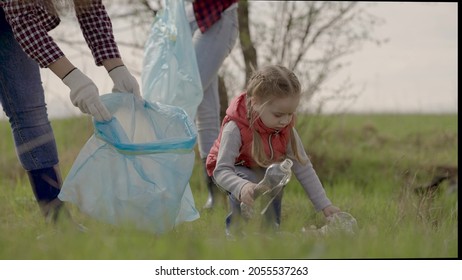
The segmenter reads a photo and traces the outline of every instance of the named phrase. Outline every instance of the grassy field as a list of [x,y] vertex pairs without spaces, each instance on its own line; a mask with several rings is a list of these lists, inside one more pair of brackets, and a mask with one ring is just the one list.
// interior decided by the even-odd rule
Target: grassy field
[[[76,220],[88,227],[89,231],[82,234],[63,221],[54,227],[45,224],[40,215],[25,173],[20,166],[16,157],[8,123],[0,120],[0,259],[164,259],[299,259],[458,258],[458,211],[457,188],[457,172],[451,173],[458,168],[458,146],[457,115],[345,115],[339,116],[299,116],[297,126],[300,135],[330,199],[343,210],[352,214],[358,221],[359,230],[355,236],[332,235],[321,236],[301,230],[312,225],[320,227],[326,222],[322,214],[316,212],[296,180],[292,179],[286,189],[283,203],[281,233],[269,234],[251,232],[244,238],[229,240],[224,236],[224,218],[228,212],[224,200],[220,200],[217,208],[209,213],[201,210],[207,196],[200,165],[195,166],[190,183],[197,207],[202,217],[196,221],[182,224],[167,234],[156,236],[146,232],[103,224],[81,214],[76,207],[69,205]],[[52,121],[57,140],[63,177],[68,173],[75,158],[93,131],[88,117]],[[449,174],[451,178],[442,182],[435,193],[424,193],[416,191],[430,184],[437,176]]]

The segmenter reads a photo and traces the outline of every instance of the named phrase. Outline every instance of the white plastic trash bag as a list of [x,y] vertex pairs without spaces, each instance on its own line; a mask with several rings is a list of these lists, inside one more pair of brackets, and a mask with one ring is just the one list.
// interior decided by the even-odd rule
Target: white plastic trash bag
[[62,186],[59,199],[76,204],[82,212],[100,220],[116,225],[129,224],[156,233],[162,233],[171,229],[176,225],[184,221],[192,221],[199,217],[188,182],[190,178],[195,155],[193,150],[197,135],[195,128],[185,111],[178,107],[136,100],[132,94],[122,93],[113,93],[100,96],[102,101],[114,117],[109,122],[94,122],[95,132],[81,150]]
[[143,62],[141,90],[145,103],[133,99],[133,95],[124,93],[103,95],[102,100],[114,117],[110,122],[94,122],[95,132],[82,149],[64,182],[59,198],[75,204],[85,213],[100,220],[115,224],[134,224],[138,228],[158,233],[166,232],[181,222],[194,220],[199,217],[188,182],[193,169],[195,155],[193,150],[197,135],[193,122],[198,106],[202,100],[203,94],[190,28],[185,13],[183,0],[163,0],[163,8],[156,17],[146,42]]
[[192,36],[189,24],[187,20],[184,5],[184,0],[163,0],[163,8],[157,15],[150,32],[144,47],[143,67],[141,79],[142,83],[141,85],[143,98],[152,102],[156,101],[165,104],[178,106],[184,109],[193,121],[198,107],[202,100],[203,96],[202,86],[195,53],[192,41]]

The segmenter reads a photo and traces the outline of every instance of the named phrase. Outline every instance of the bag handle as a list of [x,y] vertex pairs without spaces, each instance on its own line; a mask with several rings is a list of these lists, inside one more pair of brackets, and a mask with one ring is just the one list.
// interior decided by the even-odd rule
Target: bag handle
[[[94,121],[95,136],[112,146],[121,153],[132,154],[170,153],[188,153],[192,151],[195,145],[197,136],[190,119],[184,110],[178,107],[165,105],[169,107],[169,109],[173,116],[185,125],[186,136],[182,137],[175,137],[162,139],[144,143],[134,143],[130,140],[118,119],[115,117],[108,121],[102,122]],[[151,103],[145,102],[143,110],[159,110],[159,108],[155,108]]]

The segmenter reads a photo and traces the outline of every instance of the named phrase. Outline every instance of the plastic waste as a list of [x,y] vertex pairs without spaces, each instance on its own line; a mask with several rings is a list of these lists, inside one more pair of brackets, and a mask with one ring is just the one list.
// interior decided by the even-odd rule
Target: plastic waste
[[[282,189],[290,180],[292,174],[291,169],[293,163],[290,159],[286,159],[279,163],[274,163],[269,166],[266,170],[264,178],[257,184],[255,191],[256,191],[254,199],[256,200],[261,195],[262,199],[267,198],[266,204],[261,211],[260,214],[263,215],[272,201]],[[249,219],[254,216],[254,208],[242,202],[240,203],[241,210],[241,214],[245,217]]]
[[186,14],[184,6],[184,0],[163,0],[163,9],[159,11],[151,27],[151,30],[144,46],[143,67],[141,78],[141,86],[143,98],[152,102],[158,102],[183,108],[193,121],[195,118],[196,112],[199,105],[203,98],[203,93],[201,80],[192,39],[191,29]]
[[[318,234],[322,235],[343,234],[350,235],[354,235],[358,232],[358,227],[356,219],[349,213],[345,212],[339,212],[334,214],[327,218],[327,224],[318,229],[312,225],[310,231],[313,231]],[[304,228],[302,231],[306,231]]]
[[108,122],[94,122],[95,132],[81,150],[63,184],[59,197],[63,201],[67,201],[77,205],[82,212],[94,218],[115,225],[134,225],[136,228],[156,233],[162,233],[170,230],[179,223],[196,219],[200,216],[194,205],[194,200],[188,182],[191,175],[195,157],[194,150],[197,134],[195,128],[185,111],[178,107],[136,100],[133,94],[121,93],[109,93],[101,96],[101,100],[114,117]]
[[59,198],[75,204],[85,213],[100,220],[119,225],[124,223],[135,224],[137,228],[144,229],[157,233],[168,231],[181,222],[197,219],[199,215],[195,207],[189,181],[194,165],[194,146],[196,142],[197,133],[193,122],[197,108],[203,97],[203,92],[193,44],[190,26],[185,13],[184,0],[163,0],[163,9],[157,13],[144,47],[141,90],[145,103],[134,100],[132,94],[108,94],[100,96],[103,102],[115,118],[106,123],[94,122],[95,132],[82,149],[64,182]]

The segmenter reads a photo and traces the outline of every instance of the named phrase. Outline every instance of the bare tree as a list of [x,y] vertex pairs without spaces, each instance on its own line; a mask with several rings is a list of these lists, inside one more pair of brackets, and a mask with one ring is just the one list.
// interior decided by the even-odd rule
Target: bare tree
[[[309,101],[314,94],[322,91],[330,93],[324,102],[334,99],[351,97],[355,89],[348,77],[335,87],[327,83],[333,77],[348,66],[347,56],[359,50],[366,41],[379,44],[385,41],[373,38],[373,31],[375,27],[383,22],[377,17],[367,12],[367,8],[371,4],[354,2],[310,1],[306,2],[296,1],[277,1],[265,2],[241,0],[239,4],[240,44],[242,56],[238,57],[239,52],[233,52],[232,57],[227,62],[230,68],[238,69],[237,72],[245,73],[245,79],[240,80],[245,84],[252,68],[258,67],[257,60],[263,64],[281,64],[292,70],[298,75],[304,86],[304,101]],[[226,84],[237,84],[230,82]]]
[[[371,42],[379,44],[385,41],[373,38],[374,27],[382,23],[380,19],[368,13],[368,7],[373,4],[364,2],[300,1],[255,1],[239,0],[239,42],[220,70],[220,75],[225,82],[220,87],[220,95],[224,97],[236,94],[244,88],[250,74],[261,64],[281,64],[291,69],[299,76],[304,88],[304,101],[308,101],[318,92],[328,93],[324,101],[354,96],[355,89],[348,77],[336,86],[328,82],[338,74],[345,71],[348,65],[348,56],[359,50],[364,43]],[[114,0],[105,2],[117,33],[130,33],[128,38],[118,39],[119,46],[130,49],[134,56],[142,58],[144,43],[157,11],[162,8],[162,0]],[[63,42],[76,45],[67,35],[58,38]],[[221,98],[221,106],[227,108],[227,98]],[[140,74],[140,65],[134,65],[134,73]]]
[[239,3],[238,17],[239,27],[239,40],[243,56],[245,67],[245,83],[249,80],[251,74],[257,67],[257,51],[252,40],[250,29],[249,19],[248,0],[240,0]]

